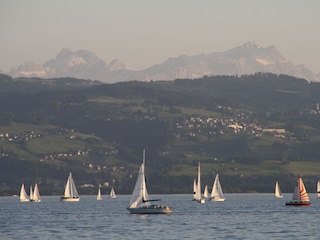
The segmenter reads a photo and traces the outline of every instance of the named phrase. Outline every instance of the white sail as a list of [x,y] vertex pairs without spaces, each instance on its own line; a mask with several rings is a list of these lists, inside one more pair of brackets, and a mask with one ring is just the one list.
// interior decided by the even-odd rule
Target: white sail
[[102,200],[101,191],[101,187],[99,186],[97,197],[97,200]]
[[210,201],[223,201],[225,200],[224,196],[219,179],[219,175],[217,174],[215,178],[215,180],[212,188]]
[[116,198],[116,194],[114,188],[112,188],[109,195],[111,199],[112,198]]
[[204,191],[203,197],[206,198],[208,198],[209,194],[208,192],[208,188],[206,184]]
[[317,198],[320,199],[320,181],[318,181],[317,184]]
[[280,198],[282,198],[283,197],[280,189],[278,181],[276,181],[275,188],[275,197]]
[[193,187],[193,200],[196,200],[196,196],[197,186],[196,181],[194,178]]
[[144,206],[150,206],[149,197],[147,191],[145,177],[145,149],[143,152],[143,161],[139,170],[138,176],[137,179],[129,205],[129,208],[136,208]]
[[196,200],[201,203],[203,203],[206,201],[204,200],[206,199],[202,198],[201,193],[201,177],[200,162],[198,163],[197,176],[197,182],[196,186],[195,199]]
[[201,198],[201,179],[200,166],[200,162],[198,163],[197,176],[197,181],[196,196],[196,200],[198,200],[198,202]]
[[29,198],[27,194],[25,189],[24,184],[22,184],[20,192],[20,202],[28,202],[29,200]]
[[32,201],[36,202],[40,202],[41,200],[39,191],[38,186],[39,185],[35,184],[35,188],[34,188]]
[[79,201],[80,199],[73,179],[72,176],[71,172],[70,172],[65,189],[64,195],[65,196],[61,197],[61,201]]
[[33,201],[33,189],[31,184],[30,188],[30,192],[29,197],[30,197],[30,201]]

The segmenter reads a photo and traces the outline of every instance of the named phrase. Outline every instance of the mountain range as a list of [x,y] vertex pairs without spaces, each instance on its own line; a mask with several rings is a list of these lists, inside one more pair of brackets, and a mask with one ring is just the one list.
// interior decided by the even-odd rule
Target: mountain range
[[239,75],[252,74],[258,72],[268,72],[278,74],[285,74],[305,79],[311,82],[320,82],[320,75],[314,73],[304,65],[295,65],[281,55],[277,48],[273,44],[265,48],[253,42],[248,42],[240,46],[221,52],[215,52],[193,56],[181,55],[177,57],[170,58],[161,64],[157,64],[143,70],[136,71],[127,68],[126,65],[117,59],[113,60],[108,64],[94,53],[86,50],[79,50],[74,52],[67,48],[62,49],[55,58],[48,61],[43,64],[39,64],[34,62],[28,62],[12,69],[9,74],[13,77],[37,77],[46,78],[69,77],[94,80],[98,80],[102,82],[109,83],[134,80],[146,81],[159,80],[170,80],[186,78],[190,79],[199,78],[212,75]]

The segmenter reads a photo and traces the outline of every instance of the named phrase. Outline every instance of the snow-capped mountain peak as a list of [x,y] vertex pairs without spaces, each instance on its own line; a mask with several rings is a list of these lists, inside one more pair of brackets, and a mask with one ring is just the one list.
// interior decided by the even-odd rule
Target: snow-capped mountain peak
[[177,78],[200,78],[205,75],[235,75],[252,74],[258,72],[269,72],[277,74],[285,74],[307,79],[309,81],[320,81],[318,76],[313,73],[304,65],[295,65],[281,55],[276,46],[272,45],[265,48],[254,42],[247,42],[240,46],[221,52],[214,52],[207,54],[201,54],[194,56],[181,55],[177,57],[171,57],[166,61],[161,64],[157,64],[140,71],[129,70],[125,65],[116,58],[107,65],[104,60],[98,58],[95,53],[85,50],[79,50],[74,52],[67,48],[62,49],[55,58],[48,61],[42,65],[34,63],[26,63],[11,71],[10,74],[13,77],[71,77],[98,80],[109,83],[122,81],[137,80],[149,81],[152,80],[173,80]]

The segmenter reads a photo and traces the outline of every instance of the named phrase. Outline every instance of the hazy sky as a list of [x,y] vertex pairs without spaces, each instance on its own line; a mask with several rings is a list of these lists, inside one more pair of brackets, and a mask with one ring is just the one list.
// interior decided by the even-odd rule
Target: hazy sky
[[171,57],[176,57],[182,54],[193,55],[222,51],[241,45],[249,41],[254,41],[264,47],[274,44],[284,57],[296,64],[305,64],[316,73],[320,73],[320,0],[186,0],[0,0],[0,69],[4,72],[10,71],[11,67],[15,67],[28,61],[34,61],[41,64],[54,57],[65,47],[69,48],[73,51],[83,49],[94,52],[107,63],[117,58],[131,68],[137,70],[149,67],[154,64],[159,64]]

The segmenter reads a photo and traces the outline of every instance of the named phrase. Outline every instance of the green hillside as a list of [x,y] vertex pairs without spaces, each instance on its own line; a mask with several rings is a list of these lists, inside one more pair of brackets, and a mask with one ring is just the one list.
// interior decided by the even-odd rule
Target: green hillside
[[108,192],[112,186],[119,193],[131,193],[142,158],[142,150],[146,148],[147,156],[146,164],[148,188],[150,193],[192,193],[192,181],[196,176],[196,170],[199,160],[201,164],[203,185],[207,184],[211,189],[215,173],[219,173],[224,192],[272,192],[276,179],[280,182],[282,191],[291,193],[297,173],[303,175],[306,186],[311,192],[315,190],[320,171],[319,159],[320,133],[319,122],[320,84],[307,82],[290,76],[258,73],[254,75],[244,76],[218,76],[192,80],[186,79],[158,82],[126,82],[110,84],[68,78],[58,79],[12,79],[5,75],[0,75],[0,171],[0,195],[18,194],[21,183],[28,185],[39,183],[41,194],[62,194],[64,185],[69,172],[71,171],[81,194],[96,194],[98,185],[102,184],[102,190]]

